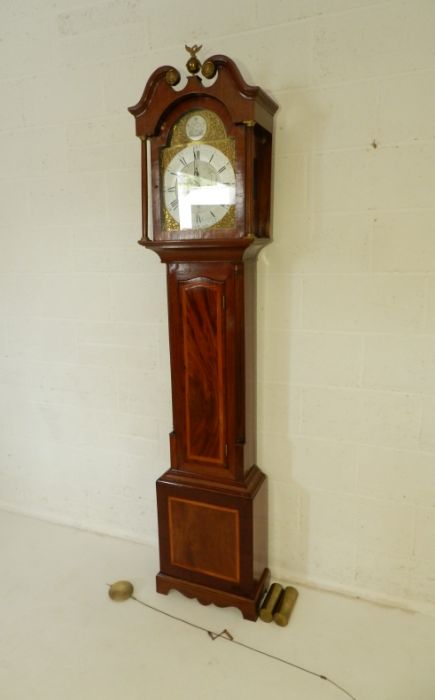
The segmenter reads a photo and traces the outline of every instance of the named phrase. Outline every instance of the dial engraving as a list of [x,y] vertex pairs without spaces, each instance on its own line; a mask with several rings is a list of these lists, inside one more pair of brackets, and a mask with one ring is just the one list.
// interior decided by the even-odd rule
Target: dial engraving
[[202,116],[198,114],[195,114],[189,118],[186,124],[186,134],[189,139],[194,140],[201,140],[205,136],[207,129],[207,124],[206,119]]
[[[170,135],[169,145],[173,146],[185,144],[186,141],[201,140],[206,140],[209,142],[225,139],[227,135],[224,124],[218,115],[210,110],[204,110],[193,110],[182,116],[174,126]],[[196,139],[191,136],[198,134]],[[200,138],[198,135],[204,130]]]

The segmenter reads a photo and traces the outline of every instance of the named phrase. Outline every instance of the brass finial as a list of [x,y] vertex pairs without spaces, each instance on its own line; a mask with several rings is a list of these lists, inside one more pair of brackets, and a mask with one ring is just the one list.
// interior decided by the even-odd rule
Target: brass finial
[[178,70],[172,67],[170,67],[165,76],[167,84],[171,86],[175,86],[179,83],[181,78],[180,74]]
[[193,75],[199,72],[201,68],[201,63],[197,57],[196,54],[202,49],[202,45],[196,45],[196,44],[191,47],[185,45],[186,49],[190,55],[190,57],[186,64],[188,71]]
[[202,73],[206,79],[211,79],[215,76],[217,69],[216,65],[212,61],[208,59],[203,63],[202,68]]

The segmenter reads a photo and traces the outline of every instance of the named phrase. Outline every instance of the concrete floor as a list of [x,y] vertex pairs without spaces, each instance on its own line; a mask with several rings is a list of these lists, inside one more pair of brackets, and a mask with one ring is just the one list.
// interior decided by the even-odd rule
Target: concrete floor
[[[0,511],[1,592],[0,605],[0,699],[5,700],[146,700],[175,698],[179,700],[276,700],[344,700],[351,696],[359,700],[435,700],[435,618],[412,614],[298,586],[300,595],[288,628],[244,621],[237,610],[205,607],[174,592],[166,597],[154,593],[154,575],[158,568],[157,552],[149,547],[63,527]],[[235,640],[327,676],[344,690],[324,680],[222,639],[212,641],[206,633],[146,608],[133,600],[116,604],[109,599],[107,583],[126,578],[134,582],[136,598],[216,633],[228,628]]]

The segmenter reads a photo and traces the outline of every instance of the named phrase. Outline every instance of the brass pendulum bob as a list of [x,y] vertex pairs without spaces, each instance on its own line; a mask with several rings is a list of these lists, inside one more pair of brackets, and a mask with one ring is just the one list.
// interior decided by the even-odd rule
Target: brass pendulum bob
[[113,600],[119,602],[124,601],[128,599],[133,595],[134,589],[133,585],[128,581],[122,580],[114,583],[110,586],[109,591],[109,597]]

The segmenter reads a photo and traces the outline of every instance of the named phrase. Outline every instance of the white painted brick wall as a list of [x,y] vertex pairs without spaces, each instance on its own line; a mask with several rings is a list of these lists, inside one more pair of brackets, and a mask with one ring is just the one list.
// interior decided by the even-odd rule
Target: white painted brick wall
[[435,6],[432,0],[245,0],[212,4],[111,0],[4,0],[1,5],[0,82],[0,506],[156,544],[155,478],[168,467],[171,418],[165,272],[157,257],[135,245],[140,233],[140,148],[127,107],[136,102],[152,69],[162,64],[184,65],[184,42],[205,43],[204,56],[224,52],[236,60],[247,80],[264,86],[281,104],[276,120],[274,186],[274,243],[263,252],[258,265],[259,464],[270,477],[270,562],[274,575],[414,608],[435,610],[435,46]]

